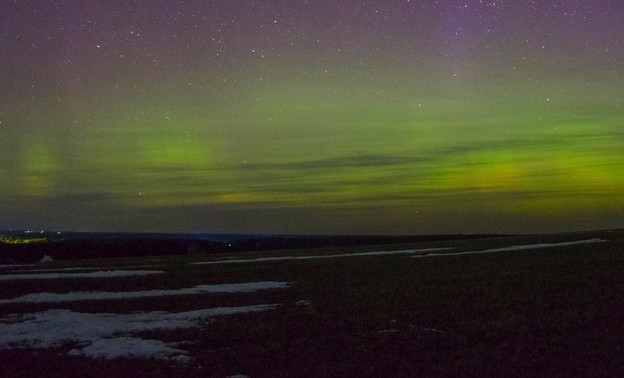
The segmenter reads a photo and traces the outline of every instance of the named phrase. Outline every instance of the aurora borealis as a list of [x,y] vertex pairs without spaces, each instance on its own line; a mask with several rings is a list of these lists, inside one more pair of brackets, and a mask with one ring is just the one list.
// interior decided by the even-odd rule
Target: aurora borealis
[[395,234],[559,231],[624,227],[624,2],[617,0],[473,1],[235,0],[136,0],[57,1],[13,0],[0,4],[0,228],[70,230],[259,233],[300,233]]

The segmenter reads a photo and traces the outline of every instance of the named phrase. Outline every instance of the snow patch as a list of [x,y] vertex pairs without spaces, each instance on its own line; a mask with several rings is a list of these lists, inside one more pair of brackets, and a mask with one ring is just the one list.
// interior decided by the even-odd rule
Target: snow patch
[[88,345],[81,349],[74,349],[69,352],[70,355],[81,355],[93,358],[110,359],[125,357],[138,357],[162,359],[166,359],[173,355],[184,355],[185,351],[171,347],[166,343],[159,340],[145,339],[130,337],[118,337],[110,339],[100,339]]
[[53,272],[63,272],[82,271],[103,270],[101,269],[115,270],[119,270],[139,268],[156,268],[164,266],[163,265],[134,265],[122,266],[100,267],[81,267],[79,266],[63,268],[56,268],[34,269],[28,269],[14,270],[13,273],[30,273]]
[[31,273],[52,272],[64,272],[79,271],[100,270],[103,268],[101,267],[70,267],[68,268],[52,268],[38,269],[16,270],[13,272],[18,273]]
[[608,240],[597,238],[592,239],[582,240],[568,242],[535,244],[504,247],[486,250],[442,253],[430,253],[411,257],[415,258],[438,257],[450,256],[469,255],[491,253],[511,251],[527,250],[565,246],[596,243],[606,242]]
[[260,281],[257,282],[205,285],[200,285],[190,288],[159,290],[133,291],[123,292],[103,292],[99,291],[56,293],[43,292],[27,294],[11,299],[0,300],[0,304],[19,303],[55,303],[79,301],[108,300],[142,298],[166,296],[189,295],[212,293],[239,293],[252,292],[260,290],[275,289],[280,289],[288,287],[288,282]]
[[133,276],[142,276],[158,274],[164,274],[164,271],[148,270],[111,270],[109,271],[86,272],[78,273],[34,273],[10,274],[0,275],[0,281],[15,280],[59,279],[74,278],[115,278]]
[[[83,313],[62,309],[29,314],[16,315],[16,314],[1,317],[2,331],[0,335],[0,350],[18,347],[43,348],[58,346],[68,342],[77,343],[78,347],[70,351],[70,355],[82,355],[97,358],[138,357],[167,358],[173,355],[183,355],[186,351],[176,348],[180,343],[168,344],[158,340],[150,340],[137,338],[129,335],[140,331],[164,329],[165,330],[189,328],[198,328],[213,317],[270,310],[275,308],[278,304],[263,304],[249,306],[212,308],[176,313],[169,313],[160,311],[126,314],[102,313]],[[187,359],[175,357],[176,360],[183,361]]]
[[53,262],[54,260],[51,256],[47,255],[44,255],[42,259],[38,262],[42,263],[46,263]]
[[386,255],[399,254],[414,254],[453,249],[455,248],[427,248],[425,249],[412,249],[406,250],[384,251],[363,252],[327,255],[301,256],[288,256],[268,257],[252,259],[240,259],[226,260],[208,261],[191,263],[191,265],[217,264],[240,263],[256,262],[277,261],[323,259],[332,258],[353,257]]

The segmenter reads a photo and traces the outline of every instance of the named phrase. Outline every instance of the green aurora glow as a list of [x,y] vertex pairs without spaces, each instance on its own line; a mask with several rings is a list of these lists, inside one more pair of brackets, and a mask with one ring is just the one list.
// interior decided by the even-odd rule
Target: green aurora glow
[[2,163],[0,170],[1,229],[10,227],[101,230],[308,233],[425,233],[546,231],[623,226],[624,202],[624,76],[610,65],[599,66],[585,60],[560,69],[543,57],[518,65],[511,53],[498,60],[484,56],[451,64],[428,55],[416,65],[393,61],[383,54],[345,59],[296,58],[286,53],[259,61],[250,58],[218,71],[185,64],[183,70],[159,75],[109,68],[116,73],[115,80],[93,78],[78,84],[62,84],[39,91],[5,95],[1,116]]

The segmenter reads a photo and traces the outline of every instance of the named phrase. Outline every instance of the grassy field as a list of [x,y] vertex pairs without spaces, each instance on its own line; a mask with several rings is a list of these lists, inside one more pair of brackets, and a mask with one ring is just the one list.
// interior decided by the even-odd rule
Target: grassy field
[[[201,309],[280,303],[271,310],[214,317],[197,327],[169,330],[163,329],[141,330],[132,336],[179,344],[189,358],[182,362],[169,359],[126,357],[110,359],[73,355],[68,352],[78,346],[70,341],[48,348],[6,347],[0,350],[0,377],[223,377],[239,375],[258,377],[605,377],[624,376],[624,231],[606,231],[582,233],[515,237],[371,247],[281,251],[127,259],[82,260],[0,268],[0,275],[78,268],[75,272],[140,269],[164,271],[160,274],[114,278],[76,278],[0,281],[0,299],[6,300],[37,292],[65,293],[79,291],[130,291],[190,288],[199,285],[268,281],[289,282],[288,288],[244,293],[219,293],[56,303],[0,303],[0,332],[10,326],[8,314],[35,314],[53,309],[67,309],[75,312],[128,314],[157,311],[176,313]],[[381,255],[365,255],[361,252],[451,247],[435,254],[455,253],[447,256],[419,256],[419,252]],[[525,249],[478,254],[456,254],[463,251],[480,251],[516,245],[534,245]],[[561,243],[598,238],[603,242],[542,247],[536,245],[546,243]],[[294,257],[282,260],[262,260],[268,256]],[[314,259],[293,259],[310,255],[330,257]],[[236,263],[231,259],[255,260]]]

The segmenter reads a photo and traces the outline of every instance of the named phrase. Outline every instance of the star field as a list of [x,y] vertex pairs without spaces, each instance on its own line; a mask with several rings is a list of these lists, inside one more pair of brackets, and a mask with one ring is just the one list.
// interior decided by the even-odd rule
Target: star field
[[624,175],[624,3],[613,0],[571,1],[354,1],[250,1],[23,1],[4,1],[0,15],[0,228],[117,231],[321,233],[390,233],[533,232],[622,227]]

